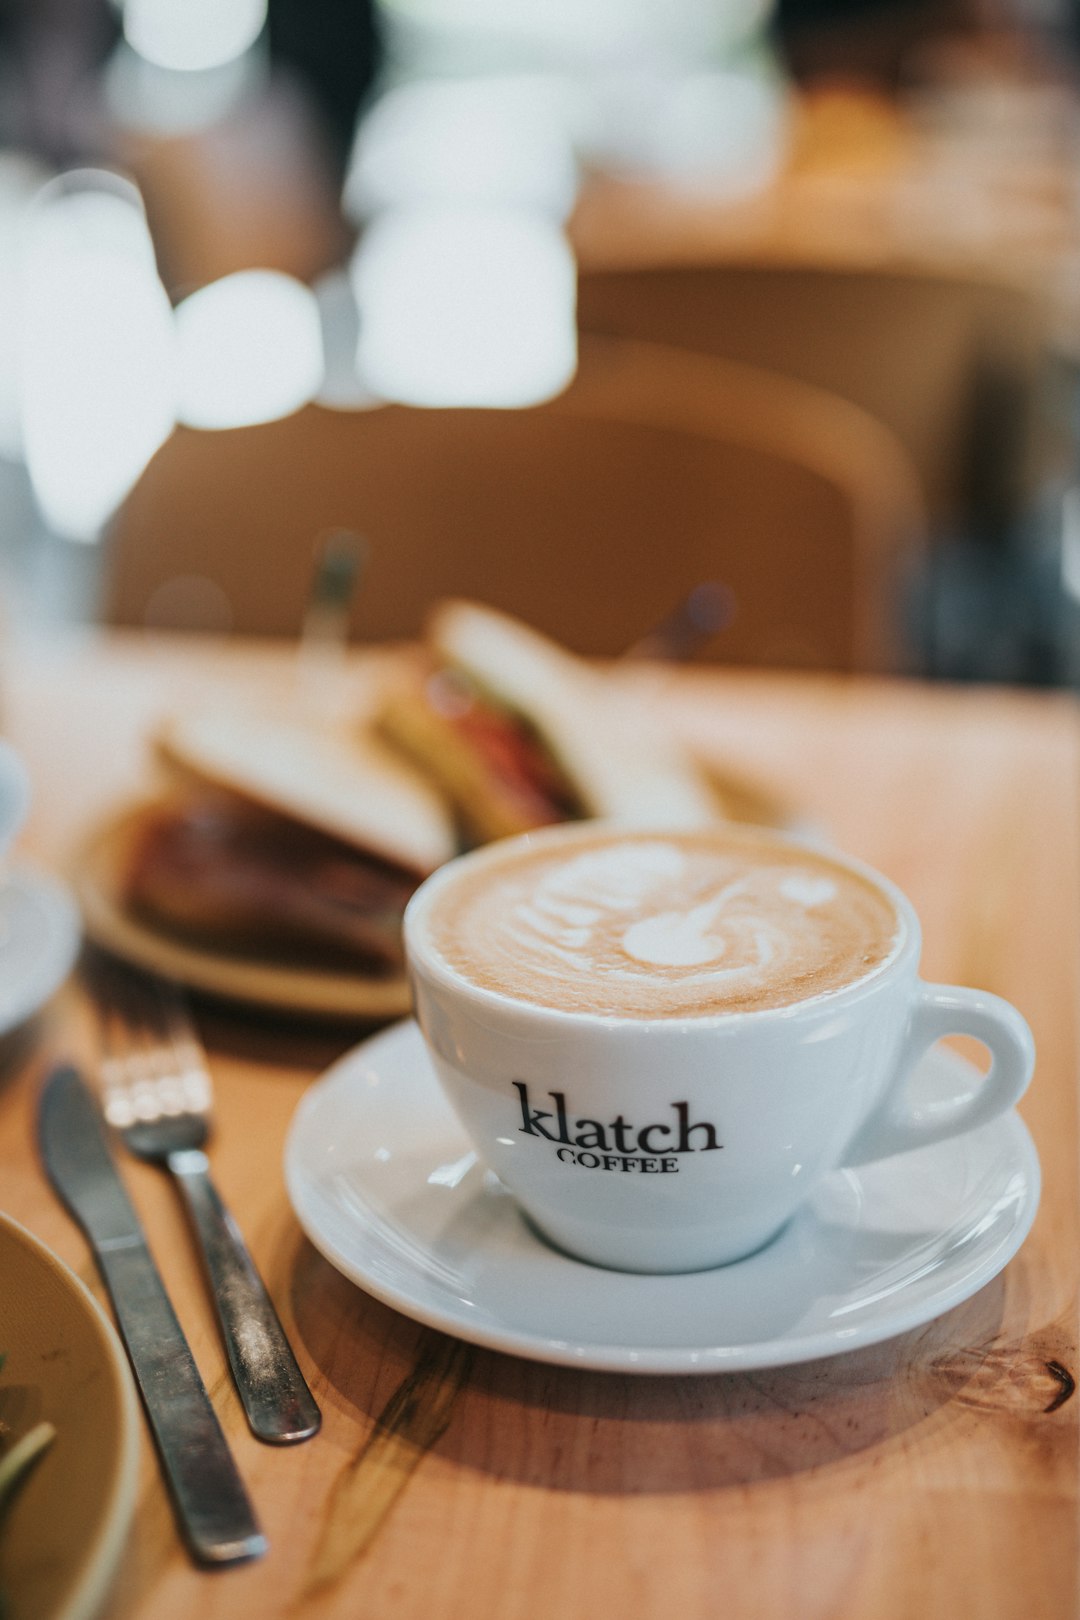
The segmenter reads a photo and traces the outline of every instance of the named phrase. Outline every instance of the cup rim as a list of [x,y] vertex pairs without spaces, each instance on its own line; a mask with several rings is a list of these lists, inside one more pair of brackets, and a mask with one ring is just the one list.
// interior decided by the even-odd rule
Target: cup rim
[[[725,1029],[824,1012],[872,994],[914,957],[917,965],[922,945],[921,923],[912,903],[893,881],[864,861],[824,845],[813,836],[737,824],[678,824],[655,822],[632,823],[603,818],[555,824],[499,839],[454,857],[428,876],[410,898],[404,914],[404,938],[407,970],[411,979],[419,972],[483,1008],[532,1017],[542,1023],[566,1023],[582,1028],[644,1030],[656,1028]],[[896,910],[901,925],[893,951],[863,976],[844,985],[793,1002],[762,1008],[674,1016],[661,1013],[645,1016],[556,1007],[475,984],[448,964],[428,940],[418,937],[423,919],[442,889],[458,880],[461,871],[497,863],[507,852],[536,843],[573,843],[592,834],[624,832],[636,836],[668,837],[713,830],[727,831],[746,841],[807,850],[856,875],[884,893]]]

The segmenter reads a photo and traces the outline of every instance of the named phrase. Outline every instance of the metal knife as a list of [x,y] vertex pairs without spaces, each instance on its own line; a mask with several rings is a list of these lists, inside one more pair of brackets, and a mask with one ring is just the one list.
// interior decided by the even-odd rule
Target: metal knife
[[41,1155],[53,1186],[87,1236],[108,1289],[149,1420],[182,1533],[196,1561],[218,1567],[259,1557],[268,1547],[188,1345],[146,1243],[141,1224],[115,1168],[95,1098],[74,1068],[62,1065],[50,1074],[40,1098],[38,1124]]

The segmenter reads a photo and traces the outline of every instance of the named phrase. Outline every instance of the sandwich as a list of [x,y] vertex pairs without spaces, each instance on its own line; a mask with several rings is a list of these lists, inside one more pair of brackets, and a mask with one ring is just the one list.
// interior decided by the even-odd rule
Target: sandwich
[[403,969],[401,926],[405,903],[421,880],[457,850],[453,820],[439,792],[376,738],[357,728],[321,728],[266,714],[219,712],[189,715],[166,724],[157,741],[170,786],[132,822],[122,869],[123,903],[132,915],[170,934],[201,945],[279,961],[350,968],[368,977],[400,975]]
[[678,826],[697,825],[723,814],[724,804],[696,760],[623,685],[520,622],[494,610],[466,601],[448,600],[434,610],[427,623],[424,652],[388,694],[374,722],[379,732],[447,796],[458,816],[464,843],[477,844],[551,823],[593,817]]
[[126,821],[118,894],[127,914],[181,941],[264,961],[341,969],[369,978],[402,979],[402,916],[418,882],[461,849],[556,822],[596,817],[643,825],[692,826],[723,817],[776,822],[775,803],[738,778],[718,783],[633,689],[505,614],[470,602],[449,599],[431,613],[423,646],[394,654],[353,719],[322,723],[263,711],[196,712],[169,721],[157,738],[168,791]]

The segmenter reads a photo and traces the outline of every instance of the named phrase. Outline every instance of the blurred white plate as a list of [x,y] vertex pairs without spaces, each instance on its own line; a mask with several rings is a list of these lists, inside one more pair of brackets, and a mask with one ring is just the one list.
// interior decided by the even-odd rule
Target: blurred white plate
[[[495,1177],[479,1165],[434,1076],[417,1026],[409,1020],[358,1046],[306,1094],[293,1118],[284,1163],[290,1198],[307,1236],[332,1264],[371,1294],[413,1318],[473,1342],[545,1362],[635,1373],[704,1373],[775,1366],[839,1354],[907,1331],[945,1312],[984,1286],[1014,1255],[1030,1229],[1039,1201],[1040,1171],[1034,1143],[1014,1112],[962,1137],[829,1177],[776,1241],[743,1262],[693,1274],[649,1276],[600,1269],[559,1253],[539,1239]],[[949,1051],[934,1049],[910,1081],[921,1101],[956,1092],[958,1064],[969,1076],[971,1066]]]
[[0,1037],[19,1027],[42,1007],[71,972],[80,946],[80,925],[77,907],[65,887],[55,878],[23,861],[15,860],[0,885]]

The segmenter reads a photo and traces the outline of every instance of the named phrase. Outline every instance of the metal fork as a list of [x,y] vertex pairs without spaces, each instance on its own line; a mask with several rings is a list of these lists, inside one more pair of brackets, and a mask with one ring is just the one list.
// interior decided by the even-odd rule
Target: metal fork
[[253,1434],[267,1443],[288,1444],[308,1439],[318,1431],[322,1417],[297,1363],[273,1305],[236,1224],[213,1185],[204,1148],[208,1138],[212,1087],[205,1060],[179,990],[163,981],[136,978],[118,969],[98,971],[93,983],[102,1032],[101,1076],[105,1117],[134,1155],[165,1166],[177,1183],[202,1250],[203,1259],[234,1379]]

